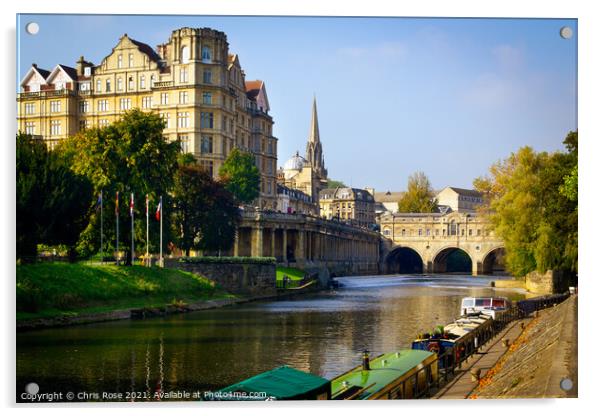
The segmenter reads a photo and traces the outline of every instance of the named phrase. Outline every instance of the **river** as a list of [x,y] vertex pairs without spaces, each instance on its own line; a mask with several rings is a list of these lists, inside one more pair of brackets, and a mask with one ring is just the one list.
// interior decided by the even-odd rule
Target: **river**
[[451,275],[411,276],[338,277],[342,286],[336,290],[300,296],[290,300],[255,302],[224,308],[143,320],[127,320],[17,333],[17,396],[30,381],[40,385],[40,392],[142,392],[146,398],[156,391],[195,391],[214,390],[281,365],[287,365],[329,378],[341,373],[360,363],[361,352],[367,348],[373,355],[408,347],[417,334],[450,321],[459,313],[461,298],[467,296],[501,295],[516,300],[524,298],[523,294],[514,290],[493,289],[489,287],[490,278]]

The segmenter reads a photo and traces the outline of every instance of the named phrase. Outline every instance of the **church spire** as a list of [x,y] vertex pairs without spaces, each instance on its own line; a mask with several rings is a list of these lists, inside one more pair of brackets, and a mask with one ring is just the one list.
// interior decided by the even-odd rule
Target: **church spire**
[[309,142],[318,143],[320,142],[319,131],[317,112],[316,99],[314,94],[312,113],[311,117],[311,121],[309,137]]
[[327,175],[327,172],[324,165],[324,158],[319,133],[316,99],[314,95],[312,110],[310,129],[306,150],[306,159],[311,166],[313,171],[320,177],[325,179]]

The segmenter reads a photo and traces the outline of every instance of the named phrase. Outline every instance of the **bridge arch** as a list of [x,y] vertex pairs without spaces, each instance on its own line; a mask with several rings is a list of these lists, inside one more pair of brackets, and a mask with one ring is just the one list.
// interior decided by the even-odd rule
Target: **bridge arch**
[[471,274],[473,269],[473,260],[469,253],[463,249],[458,247],[445,247],[438,251],[436,255],[433,258],[433,273],[462,273]]
[[397,273],[404,274],[420,274],[424,272],[424,263],[422,258],[416,250],[410,247],[404,246],[399,246],[392,249],[387,256],[385,262],[387,274],[393,274]]
[[482,270],[483,274],[506,274],[505,264],[504,260],[505,254],[505,249],[503,246],[499,246],[492,249],[483,257],[482,266]]

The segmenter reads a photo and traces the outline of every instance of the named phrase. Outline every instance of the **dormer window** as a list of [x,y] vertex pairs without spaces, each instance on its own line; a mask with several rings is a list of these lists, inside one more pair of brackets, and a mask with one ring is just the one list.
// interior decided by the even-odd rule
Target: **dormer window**
[[57,90],[61,90],[64,89],[65,85],[65,84],[61,82],[57,82],[55,85],[55,89]]
[[91,67],[85,67],[84,70],[84,76],[88,77],[91,76]]

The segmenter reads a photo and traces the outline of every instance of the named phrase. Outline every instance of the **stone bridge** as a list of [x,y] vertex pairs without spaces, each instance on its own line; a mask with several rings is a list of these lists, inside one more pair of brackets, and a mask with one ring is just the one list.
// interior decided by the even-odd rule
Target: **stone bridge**
[[275,257],[280,265],[302,268],[306,270],[328,268],[330,274],[377,274],[380,260],[380,233],[338,222],[301,214],[271,213],[259,211],[253,212],[245,211],[242,215],[242,220],[239,226],[233,249],[231,254],[235,256],[264,256]]
[[381,249],[381,269],[383,273],[429,273],[466,272],[474,275],[503,273],[504,243],[490,229],[490,225],[475,213],[452,212],[447,214],[432,213],[424,214],[403,213],[383,215],[380,220],[381,231],[383,238]]

